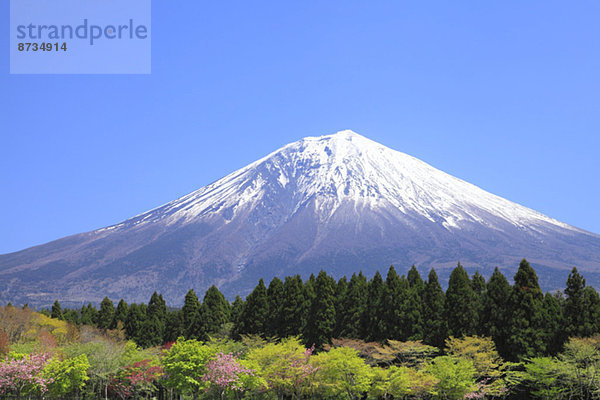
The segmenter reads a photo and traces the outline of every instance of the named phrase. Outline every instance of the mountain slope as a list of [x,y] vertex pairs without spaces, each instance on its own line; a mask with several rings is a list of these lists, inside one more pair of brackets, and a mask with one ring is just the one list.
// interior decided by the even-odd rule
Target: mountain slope
[[440,268],[441,275],[460,260],[465,266],[485,271],[497,265],[511,271],[524,256],[537,267],[546,289],[561,287],[566,277],[564,270],[576,265],[587,272],[588,281],[594,281],[600,269],[600,236],[568,225],[494,195],[436,169],[412,157],[388,148],[350,131],[343,131],[333,135],[306,138],[290,144],[231,174],[186,196],[107,228],[72,236],[15,253],[0,256],[0,301],[15,300],[44,304],[57,298],[76,302],[101,299],[105,295],[135,301],[145,301],[155,289],[161,291],[171,304],[181,303],[185,292],[192,287],[201,292],[215,283],[229,296],[247,292],[261,276],[268,280],[274,275],[307,274],[323,268],[337,276],[362,270],[369,274],[393,264],[402,270],[415,264],[424,270],[433,267]]

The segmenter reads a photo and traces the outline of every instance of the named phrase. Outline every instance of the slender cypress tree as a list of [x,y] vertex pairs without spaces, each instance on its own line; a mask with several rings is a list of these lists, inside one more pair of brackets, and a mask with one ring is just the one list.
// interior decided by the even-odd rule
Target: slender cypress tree
[[140,335],[141,346],[146,347],[156,346],[163,343],[166,327],[166,319],[167,311],[166,304],[162,296],[154,292],[148,304],[145,321],[142,325],[142,332]]
[[382,317],[384,316],[384,309],[383,302],[385,286],[381,274],[377,270],[375,274],[368,284],[368,291],[367,300],[362,319],[361,326],[361,339],[369,341],[381,341],[386,340],[385,323]]
[[484,295],[483,302],[483,306],[480,321],[483,336],[492,337],[500,354],[506,357],[508,353],[506,346],[506,342],[508,334],[509,312],[508,310],[511,287],[507,280],[497,267],[496,267],[487,284],[487,288]]
[[284,295],[284,284],[278,277],[274,277],[271,281],[267,290],[268,306],[269,311],[267,320],[265,325],[265,329],[267,337],[281,337],[285,334],[284,325],[283,305]]
[[322,345],[330,342],[335,324],[335,317],[336,313],[335,306],[335,293],[336,283],[334,279],[327,275],[325,271],[321,270],[314,282],[313,287],[313,299],[305,328],[303,334],[304,340],[307,346],[315,345],[319,349]]
[[206,340],[206,329],[202,307],[193,289],[190,289],[187,293],[184,300],[184,304],[181,310],[183,323],[183,333],[186,339]]
[[53,304],[51,310],[51,317],[54,318],[61,320],[65,319],[64,318],[62,309],[60,304],[58,300],[56,300]]
[[423,292],[423,320],[424,324],[423,331],[424,336],[423,339],[424,343],[430,345],[442,348],[447,337],[447,325],[444,313],[445,295],[439,282],[438,277],[433,267],[428,275],[428,279]]
[[246,299],[239,322],[239,328],[236,330],[241,334],[252,334],[265,336],[265,322],[267,321],[268,311],[268,302],[267,291],[263,279],[261,278],[258,284]]
[[113,324],[110,329],[114,329],[118,327],[119,320],[121,323],[121,328],[124,328],[127,318],[129,310],[129,308],[126,302],[122,299],[121,299],[118,304],[116,308],[115,314],[113,320]]
[[219,332],[222,326],[230,320],[231,306],[224,296],[216,286],[212,285],[205,294],[202,307],[204,308],[204,312],[206,323],[206,329],[209,334]]
[[477,305],[476,296],[472,288],[469,276],[460,263],[451,273],[445,299],[445,312],[450,336],[461,337],[467,335],[473,335],[476,333],[477,321]]
[[527,261],[523,259],[514,278],[515,283],[511,291],[509,306],[510,316],[508,326],[508,335],[507,339],[508,359],[515,360],[522,358],[534,357],[544,353],[546,349],[544,330],[543,311],[543,295],[538,283],[538,279],[536,273]]
[[544,332],[546,347],[546,351],[550,354],[555,356],[562,351],[563,345],[566,338],[564,330],[563,310],[561,303],[560,292],[557,296],[550,293],[545,293],[543,301],[543,316]]
[[382,319],[383,326],[382,335],[377,340],[389,339],[396,340],[406,340],[405,333],[403,330],[402,321],[403,303],[407,296],[407,292],[409,288],[408,281],[406,281],[406,285],[402,284],[398,275],[394,267],[390,265],[386,278],[383,290],[382,305],[383,314]]
[[90,303],[89,302],[87,306],[82,306],[81,313],[80,311],[81,316],[80,320],[82,324],[95,326],[96,324],[97,326],[97,316],[98,312],[94,306]]
[[600,298],[598,294],[594,288],[588,285],[584,290],[584,301],[585,307],[584,309],[585,315],[584,319],[585,323],[584,327],[582,331],[582,336],[592,336],[600,332]]
[[348,281],[345,275],[339,279],[336,286],[335,297],[335,306],[336,314],[335,319],[336,323],[331,337],[341,338],[340,334],[343,329],[342,323],[344,322],[344,316],[347,312],[344,306],[344,302],[348,292]]
[[286,277],[284,283],[284,297],[282,306],[283,312],[283,331],[282,337],[301,335],[308,310],[306,307],[306,295],[302,278],[298,275],[290,277]]
[[568,277],[566,284],[565,295],[566,295],[565,306],[565,331],[568,336],[583,336],[586,330],[586,325],[589,323],[586,320],[586,302],[584,297],[585,293],[586,281],[578,272],[576,268],[574,267]]
[[411,324],[411,330],[408,337],[409,340],[423,340],[424,335],[423,324],[423,300],[424,282],[414,264],[407,274],[407,279],[410,287],[407,307],[410,309],[410,318],[408,318],[406,322]]
[[140,305],[133,303],[129,308],[128,316],[125,325],[125,329],[127,338],[134,341],[139,345],[142,346],[142,331],[143,327],[146,317],[145,312],[145,308]]
[[361,322],[367,301],[367,296],[368,286],[366,277],[360,271],[358,275],[353,274],[348,284],[347,292],[342,301],[341,307],[343,311],[340,316],[339,327],[339,337],[353,338],[357,339],[361,337]]
[[98,328],[106,330],[110,328],[113,324],[114,317],[115,313],[114,303],[106,296],[100,303],[100,309],[98,313],[97,324]]
[[230,318],[230,322],[232,322],[236,327],[239,323],[239,319],[243,310],[244,302],[240,295],[236,295],[234,302],[232,304]]
[[471,279],[471,284],[473,291],[475,295],[476,303],[477,318],[476,333],[483,336],[483,315],[482,317],[484,297],[487,287],[485,279],[477,270]]

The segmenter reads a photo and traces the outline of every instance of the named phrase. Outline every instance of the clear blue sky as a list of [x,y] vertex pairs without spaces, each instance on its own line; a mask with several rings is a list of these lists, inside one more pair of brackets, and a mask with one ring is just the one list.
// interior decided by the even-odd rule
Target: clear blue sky
[[491,192],[587,230],[600,234],[600,3],[596,1],[403,2],[399,1],[171,1],[153,0],[152,75],[9,76],[8,1],[0,5],[2,72],[0,76],[0,253],[7,253],[69,235],[110,225],[188,193],[300,137],[351,129],[390,147],[412,155]]

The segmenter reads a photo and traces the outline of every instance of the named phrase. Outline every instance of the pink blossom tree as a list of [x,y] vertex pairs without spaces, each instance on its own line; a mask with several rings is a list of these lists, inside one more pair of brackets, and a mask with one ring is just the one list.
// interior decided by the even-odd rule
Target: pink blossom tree
[[43,371],[49,360],[49,355],[44,353],[42,354],[33,353],[18,359],[6,359],[0,366],[0,394],[5,394],[8,392],[16,395],[19,400],[24,393],[30,393],[38,390],[42,393],[47,392],[47,384],[52,383],[52,378],[47,378],[43,376]]
[[232,353],[225,354],[218,352],[215,357],[206,364],[206,372],[202,378],[202,380],[209,383],[218,390],[221,400],[227,391],[236,391],[240,392],[244,390],[244,385],[242,379],[244,375],[250,376],[254,376],[254,371],[245,367],[239,363],[236,357]]

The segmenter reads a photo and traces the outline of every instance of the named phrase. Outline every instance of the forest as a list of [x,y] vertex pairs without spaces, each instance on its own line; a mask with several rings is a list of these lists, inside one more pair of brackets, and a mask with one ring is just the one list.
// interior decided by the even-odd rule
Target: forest
[[121,299],[116,306],[107,296],[96,309],[91,303],[79,309],[63,309],[57,300],[51,308],[35,312],[28,307],[0,306],[0,394],[3,398],[158,399],[476,399],[600,399],[600,297],[575,268],[568,274],[564,292],[542,293],[535,270],[523,259],[511,285],[497,267],[487,281],[477,272],[471,277],[460,264],[452,271],[445,293],[433,268],[425,281],[414,266],[400,277],[392,265],[385,278],[378,272],[368,280],[361,272],[337,281],[323,271],[304,280],[299,276],[272,279],[267,288],[262,279],[244,301],[239,295],[231,304],[215,286],[208,288],[201,302],[193,290],[188,291],[181,309],[168,308],[161,294],[154,293],[147,304],[128,304]]

